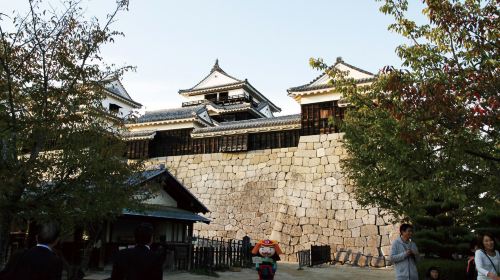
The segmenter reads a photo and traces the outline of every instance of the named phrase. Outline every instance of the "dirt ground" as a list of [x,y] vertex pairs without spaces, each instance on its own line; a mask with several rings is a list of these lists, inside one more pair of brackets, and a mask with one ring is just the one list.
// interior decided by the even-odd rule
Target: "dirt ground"
[[[357,279],[362,280],[387,280],[394,279],[394,273],[392,269],[383,269],[363,268],[353,267],[346,265],[326,265],[310,268],[305,268],[302,270],[297,270],[299,264],[295,263],[279,263],[276,275],[274,280],[292,280],[290,279],[318,280],[322,279],[349,280]],[[243,269],[239,272],[216,272],[220,277],[216,278],[203,275],[197,275],[185,272],[181,273],[164,273],[164,279],[173,280],[199,280],[203,279],[224,280],[257,280],[258,276],[256,270],[247,269]],[[93,280],[102,280],[108,278],[110,273],[100,272],[88,276],[84,279]]]

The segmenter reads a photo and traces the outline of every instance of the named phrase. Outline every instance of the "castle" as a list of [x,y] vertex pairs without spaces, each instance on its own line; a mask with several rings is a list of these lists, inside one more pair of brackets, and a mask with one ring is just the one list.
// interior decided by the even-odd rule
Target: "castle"
[[[148,165],[164,164],[172,174],[209,208],[210,224],[196,224],[194,229],[198,234],[210,237],[241,238],[246,235],[254,239],[271,237],[278,240],[286,255],[285,260],[295,261],[295,253],[314,244],[327,244],[338,250],[342,248],[376,256],[389,254],[390,240],[394,239],[395,229],[384,212],[377,208],[363,208],[358,205],[353,194],[354,186],[344,175],[340,166],[340,160],[347,155],[342,143],[343,135],[337,125],[342,121],[347,105],[329,82],[330,78],[325,72],[307,84],[287,89],[288,96],[295,99],[302,107],[299,115],[273,116],[282,110],[258,90],[247,79],[241,80],[224,72],[217,60],[208,75],[192,87],[178,91],[186,100],[180,108],[149,111],[127,124],[128,132],[126,136],[129,159],[147,159]],[[345,72],[360,85],[368,84],[374,80],[374,74],[351,65],[338,58],[335,64],[331,66]],[[117,88],[126,93],[120,84]]]

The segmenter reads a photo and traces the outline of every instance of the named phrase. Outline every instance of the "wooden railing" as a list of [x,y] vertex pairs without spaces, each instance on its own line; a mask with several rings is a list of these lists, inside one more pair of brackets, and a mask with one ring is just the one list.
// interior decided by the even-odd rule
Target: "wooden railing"
[[195,106],[202,104],[208,104],[212,103],[218,105],[226,105],[242,103],[247,102],[247,103],[251,103],[253,107],[257,107],[258,103],[254,101],[252,97],[246,93],[242,93],[244,94],[232,95],[225,97],[210,100],[206,99],[192,101],[184,102],[182,103],[182,107]]

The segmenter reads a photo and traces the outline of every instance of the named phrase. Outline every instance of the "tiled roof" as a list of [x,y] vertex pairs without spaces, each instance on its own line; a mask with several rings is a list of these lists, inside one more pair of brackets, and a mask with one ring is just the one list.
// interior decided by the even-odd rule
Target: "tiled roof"
[[256,128],[278,126],[292,124],[300,124],[301,119],[300,114],[295,114],[293,115],[289,115],[270,118],[261,118],[248,120],[228,122],[222,122],[219,126],[200,128],[195,129],[192,133],[193,135],[198,134],[225,131],[243,129]]
[[[104,86],[105,89],[110,93],[116,97],[123,99],[129,102],[138,107],[141,107],[142,105],[132,99],[118,78],[114,78],[107,80],[103,81],[105,85]],[[121,91],[112,84],[113,82],[117,82],[119,85],[123,90],[123,92]]]
[[221,105],[210,102],[208,104],[216,109],[221,110],[234,110],[243,109],[247,109],[251,107],[251,104],[249,103],[245,103],[226,105]]
[[160,110],[154,111],[148,111],[143,115],[139,117],[136,121],[138,123],[143,123],[157,121],[173,120],[190,118],[194,117],[199,113],[205,110],[205,105],[199,105],[197,106],[193,106],[177,108]]
[[127,184],[134,186],[144,184],[158,177],[159,176],[164,175],[166,178],[163,185],[163,189],[176,201],[183,200],[189,204],[185,205],[191,207],[194,212],[200,212],[205,213],[209,212],[208,208],[181,183],[166,169],[162,165],[158,168],[154,168],[140,172],[132,176],[127,180]]
[[202,222],[208,224],[210,223],[210,220],[202,216],[192,212],[186,210],[175,208],[169,207],[157,208],[159,209],[147,210],[142,212],[125,209],[122,212],[123,215],[135,216],[148,217],[160,218],[170,220],[174,220],[196,222]]
[[[183,89],[179,90],[179,93],[187,92],[191,91],[199,85],[214,72],[216,71],[222,73],[228,77],[237,81],[239,82],[235,84],[237,84],[243,81],[232,76],[228,74],[219,66],[218,59],[216,59],[215,63],[211,70],[209,74],[202,79],[202,80],[192,87],[188,89]],[[226,86],[224,85],[219,85],[221,86],[217,86],[217,87]],[[208,89],[208,87],[206,88],[200,88],[203,89]]]
[[[321,85],[311,86],[309,86],[312,82],[311,83],[295,87],[293,87],[287,90],[289,92],[307,91],[312,90],[320,89],[329,88],[333,87],[333,85],[329,83]],[[372,81],[376,78],[365,78],[363,79],[359,79],[355,80],[356,84],[360,84]]]
[[[336,67],[337,65],[342,64],[348,67],[363,73],[366,74],[370,75],[375,76],[374,74],[370,72],[357,67],[347,63],[343,61],[342,57],[337,57],[336,63],[329,67],[322,73],[314,79],[308,83],[300,86],[293,87],[288,89],[287,92],[291,93],[289,92],[305,91],[318,89],[329,88],[333,86],[329,84],[330,83],[322,85],[312,86],[311,85],[325,75],[326,72]],[[374,80],[374,78],[366,78],[362,79],[357,79],[356,82],[357,84],[362,83],[369,82]]]
[[202,88],[194,89],[194,87],[189,89],[182,89],[178,91],[180,93],[179,94],[191,92],[203,92],[221,88],[232,87],[239,87],[244,85],[248,82],[245,80],[244,81],[240,81],[232,83],[225,84]]
[[151,130],[142,130],[140,131],[128,131],[123,133],[123,138],[127,140],[150,139],[151,139],[155,136],[156,132],[157,131]]

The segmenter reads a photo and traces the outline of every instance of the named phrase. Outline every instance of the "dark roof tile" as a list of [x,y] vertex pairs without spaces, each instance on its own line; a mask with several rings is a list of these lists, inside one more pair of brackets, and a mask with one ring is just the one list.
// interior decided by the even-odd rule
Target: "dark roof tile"
[[157,121],[174,120],[178,119],[182,119],[194,117],[199,113],[206,109],[204,105],[199,105],[197,106],[193,106],[177,108],[160,110],[154,111],[148,111],[143,115],[139,117],[136,121],[137,123],[141,123]]
[[198,134],[225,131],[243,129],[262,127],[269,127],[282,125],[293,124],[300,124],[301,119],[300,114],[293,114],[295,115],[290,115],[274,117],[270,118],[263,118],[247,120],[239,121],[227,122],[223,122],[218,126],[202,128],[198,128],[193,131],[193,135]]
[[[333,86],[329,84],[314,86],[309,86],[318,80],[325,75],[325,73],[340,64],[342,64],[348,67],[363,73],[366,74],[370,75],[375,76],[374,74],[370,72],[357,67],[347,63],[343,61],[342,57],[338,57],[335,64],[334,64],[327,68],[327,69],[314,79],[308,83],[300,86],[293,87],[288,89],[287,92],[302,91],[303,91],[326,88],[332,87]],[[372,81],[375,79],[373,78],[363,78],[365,79],[360,79],[356,80],[356,83],[362,83]]]

